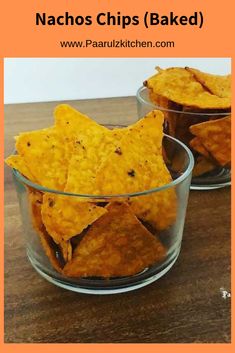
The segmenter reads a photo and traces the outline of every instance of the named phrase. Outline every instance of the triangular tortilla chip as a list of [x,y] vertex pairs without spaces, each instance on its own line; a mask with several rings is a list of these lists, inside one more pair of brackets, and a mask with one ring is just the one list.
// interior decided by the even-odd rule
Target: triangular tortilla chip
[[193,177],[197,177],[209,172],[216,168],[216,166],[214,162],[208,159],[203,156],[199,156],[196,161],[193,171]]
[[[113,194],[130,193],[147,190],[152,187],[160,186],[159,183],[169,182],[171,179],[170,175],[165,166],[162,156],[162,146],[163,130],[162,126],[164,117],[160,111],[153,111],[133,125],[129,129],[117,145],[117,150],[112,151],[104,162],[100,166],[97,172],[97,176],[96,181],[101,194]],[[154,179],[156,174],[158,174],[157,180]]]
[[42,216],[43,222],[48,232],[52,237],[57,244],[59,244],[63,241],[67,241],[72,237],[80,233],[97,219],[107,212],[105,208],[97,206],[91,203],[81,201],[81,199],[76,197],[59,195],[54,194],[50,193],[45,193],[43,197],[42,212]]
[[73,277],[86,277],[90,276],[109,277],[114,277],[134,275],[157,262],[163,260],[166,255],[166,250],[157,238],[152,235],[138,220],[128,206],[124,203],[113,203],[107,207],[108,212],[93,224],[75,250],[73,256],[72,261],[66,264],[63,271],[65,275]]
[[37,183],[37,181],[35,177],[33,176],[28,167],[25,163],[24,159],[19,155],[11,155],[5,160],[6,164],[15,169],[19,171],[20,173],[31,181]]
[[227,98],[231,99],[231,75],[223,75],[225,76],[220,75],[216,75],[203,72],[197,69],[189,68],[187,66],[186,70],[187,70],[193,74],[197,81],[198,81],[212,93],[212,94],[222,98]]
[[159,107],[164,109],[164,117],[167,124],[166,123],[165,130],[169,135],[174,137],[176,132],[177,121],[180,116],[180,111],[182,110],[182,106],[174,102],[169,100],[169,99],[154,93],[152,90],[149,90],[149,96],[151,101]]
[[67,179],[67,175],[68,163],[65,158],[64,144],[61,135],[54,126],[49,128],[30,132],[21,133],[16,140],[16,148],[21,157],[22,157],[30,172],[40,185],[53,189],[59,190],[63,190]]
[[[163,159],[162,152],[162,145],[163,131],[162,127],[163,121],[163,114],[159,111],[153,111],[130,127],[123,138],[119,142],[117,146],[118,154],[114,151],[110,153],[108,157],[102,164],[97,172],[96,183],[101,194],[118,194],[133,193],[147,190],[165,185],[172,181],[172,179]],[[130,198],[130,203],[137,216],[143,220],[146,220],[159,229],[164,229],[174,222],[176,214],[176,197],[174,188],[154,193],[145,197]]]
[[28,191],[29,206],[31,214],[32,224],[34,228],[40,239],[41,244],[46,255],[49,258],[50,262],[54,269],[61,273],[62,269],[62,266],[59,260],[56,256],[56,254],[52,244],[53,243],[52,239],[47,232],[43,224],[41,215],[42,195],[40,192],[34,191]]
[[221,166],[225,166],[230,164],[231,160],[231,116],[229,116],[224,118],[216,120],[209,121],[199,124],[192,125],[190,128],[191,133],[200,138],[201,142],[213,157]]
[[63,136],[65,146],[66,150],[66,156],[69,161],[73,153],[82,153],[92,141],[95,135],[98,140],[102,139],[103,135],[109,130],[102,126],[97,123],[84,114],[78,111],[69,105],[65,104],[61,104],[56,107],[54,111],[55,121],[56,128],[60,131]]
[[210,158],[210,154],[209,153],[201,142],[200,138],[196,137],[194,138],[190,141],[190,145],[195,151],[204,156],[207,158]]
[[84,194],[95,194],[97,191],[94,183],[97,170],[102,162],[115,146],[117,140],[119,140],[122,136],[122,132],[126,129],[115,129],[112,131],[103,126],[100,125],[93,120],[68,105],[63,104],[58,106],[55,110],[55,121],[57,129],[63,133],[67,156],[70,160],[67,181],[65,191],[70,192]]

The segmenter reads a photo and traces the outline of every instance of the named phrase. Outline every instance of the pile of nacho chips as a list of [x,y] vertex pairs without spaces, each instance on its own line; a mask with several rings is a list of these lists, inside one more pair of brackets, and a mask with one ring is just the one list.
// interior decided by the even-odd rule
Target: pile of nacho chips
[[219,167],[229,167],[231,160],[231,119],[230,115],[231,109],[231,75],[222,76],[218,76],[202,72],[196,69],[186,67],[186,68],[173,67],[164,70],[157,67],[157,73],[143,83],[149,90],[149,96],[151,101],[160,107],[166,109],[164,112],[166,123],[166,132],[172,136],[178,138],[192,149],[196,161],[193,173],[195,177],[209,172]]
[[133,275],[164,259],[167,251],[157,235],[174,224],[177,210],[177,199],[175,189],[171,188],[158,192],[137,196],[129,196],[129,194],[148,190],[168,184],[172,179],[164,161],[162,151],[163,127],[164,115],[159,111],[153,111],[131,126],[124,128],[116,128],[112,130],[98,124],[87,116],[66,105],[59,105],[55,110],[55,124],[51,127],[35,131],[20,133],[16,138],[16,149],[18,154],[8,157],[6,163],[34,183],[43,186],[43,190],[27,186],[29,208],[33,226],[40,238],[42,246],[54,269],[68,277],[100,277],[104,278],[128,276]]

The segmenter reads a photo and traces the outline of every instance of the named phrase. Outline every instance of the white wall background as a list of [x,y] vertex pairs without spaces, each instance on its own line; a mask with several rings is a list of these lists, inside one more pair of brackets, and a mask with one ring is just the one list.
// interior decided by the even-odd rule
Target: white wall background
[[67,58],[10,58],[4,60],[4,97],[5,103],[15,103],[65,100],[108,97],[135,95],[137,90],[142,84],[143,80],[150,76],[154,73],[154,67],[159,66],[164,68],[171,66],[191,66],[206,71],[217,74],[227,74],[231,72],[231,60],[228,58]]

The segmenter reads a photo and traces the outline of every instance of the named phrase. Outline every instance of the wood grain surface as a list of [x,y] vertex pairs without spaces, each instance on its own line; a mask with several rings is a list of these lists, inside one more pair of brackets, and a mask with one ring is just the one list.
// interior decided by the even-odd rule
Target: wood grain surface
[[[181,253],[176,263],[167,275],[158,281],[144,288],[129,293],[106,296],[98,296],[78,294],[61,289],[47,282],[34,271],[26,257],[24,240],[17,199],[12,180],[10,169],[6,166],[5,171],[5,342],[36,342],[73,343],[77,342],[88,343],[108,342],[115,343],[149,343],[224,342],[230,342],[230,298],[223,298],[221,287],[230,292],[230,188],[210,191],[191,191],[189,201]],[[57,102],[5,105],[5,156],[10,154],[14,146],[13,136],[22,131],[49,126],[53,121],[52,112]],[[118,120],[120,124],[128,124],[136,120],[136,105],[134,97],[77,101],[70,102],[72,105],[103,123],[109,123]]]

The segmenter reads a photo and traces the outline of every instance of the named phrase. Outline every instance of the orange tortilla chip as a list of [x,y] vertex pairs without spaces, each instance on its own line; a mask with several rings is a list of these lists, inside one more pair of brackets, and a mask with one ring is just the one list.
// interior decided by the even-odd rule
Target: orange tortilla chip
[[[171,180],[170,175],[165,166],[162,156],[162,145],[163,131],[162,127],[163,121],[163,114],[159,111],[153,111],[140,120],[129,128],[125,135],[119,142],[116,149],[112,151],[100,166],[97,172],[96,180],[99,191],[103,194],[114,194],[130,193],[147,190],[152,187],[158,186],[157,183]],[[159,176],[155,179],[155,173]],[[149,176],[146,179],[145,174]]]
[[57,272],[62,273],[62,267],[57,257],[56,258],[56,253],[53,247],[52,243],[52,239],[48,234],[44,228],[42,231],[38,231],[37,234],[38,234],[43,248],[46,255],[49,259],[52,266]]
[[42,185],[49,188],[59,190],[63,190],[66,182],[67,176],[68,163],[65,158],[65,151],[62,136],[55,127],[34,131],[21,133],[16,140],[16,148],[19,154],[23,159],[34,178]]
[[216,166],[213,162],[213,161],[207,159],[203,156],[200,156],[198,157],[193,170],[193,177],[197,177],[209,172],[216,168]]
[[66,241],[62,240],[58,245],[60,249],[62,255],[65,262],[65,263],[71,260],[72,256],[72,246],[69,239],[69,241]]
[[212,93],[212,94],[222,98],[227,98],[231,99],[231,75],[217,75],[201,72],[200,70],[187,67],[186,66],[186,70],[187,70],[193,74],[193,75],[196,79],[198,81]]
[[231,115],[221,119],[209,121],[191,126],[190,129],[191,133],[198,137],[207,150],[220,165],[223,166],[229,165],[231,161]]
[[69,165],[68,176],[65,191],[74,193],[83,194],[97,194],[98,192],[95,182],[96,175],[97,171],[101,164],[107,157],[111,151],[115,150],[117,141],[121,139],[121,135],[120,130],[114,132],[112,131],[108,131],[101,136],[95,135],[79,150],[77,148],[76,152],[72,156]]
[[190,145],[195,151],[204,156],[207,158],[210,158],[210,155],[204,146],[201,142],[200,138],[196,137],[194,138],[190,141]]
[[55,120],[57,129],[63,134],[67,157],[70,161],[69,165],[67,182],[64,191],[81,194],[96,194],[97,192],[95,185],[95,178],[97,170],[101,163],[114,148],[115,150],[116,141],[120,140],[125,129],[116,129],[112,131],[103,126],[100,125],[85,115],[79,112],[70,106],[65,104],[57,106],[55,110]]
[[167,123],[167,133],[174,137],[175,135],[176,129],[177,117],[181,114],[179,113],[182,109],[182,106],[179,105],[174,102],[171,101],[167,98],[156,94],[151,90],[149,90],[149,96],[151,101],[159,107],[164,109],[163,110],[164,116]]
[[11,155],[5,160],[6,164],[13,168],[17,170],[24,176],[33,182],[37,182],[37,181],[34,177],[30,171],[28,167],[25,163],[24,159],[19,155]]
[[[169,172],[165,164],[162,154],[162,143],[163,133],[162,129],[163,119],[163,114],[159,111],[153,111],[130,127],[118,144],[116,150],[110,153],[107,159],[101,165],[97,172],[96,180],[99,192],[103,194],[119,194],[132,193],[147,190],[167,184],[172,180]],[[154,193],[145,197],[136,197],[130,201],[131,206],[136,214],[140,219],[148,221],[158,229],[164,229],[174,222],[176,214],[176,197],[174,187],[163,192]]]
[[157,238],[150,233],[138,220],[130,209],[126,203],[112,203],[107,208],[108,212],[93,224],[74,251],[73,257],[71,261],[65,265],[63,272],[66,275],[72,277],[86,277],[95,276],[108,278],[134,275],[157,262],[162,261],[166,255],[166,250]]
[[147,195],[134,197],[130,199],[129,203],[133,211],[139,219],[150,224],[151,226],[160,231],[166,229],[173,224],[176,218],[177,210],[177,199],[176,194],[174,188],[171,188]]
[[34,226],[35,230],[42,230],[43,226],[43,224],[41,214],[42,197],[42,193],[38,191],[34,190],[33,191],[29,189],[28,190],[28,194],[29,204],[31,212],[33,228]]
[[57,244],[59,244],[63,241],[67,241],[71,238],[81,233],[87,226],[91,224],[105,213],[108,211],[105,208],[97,206],[94,204],[82,201],[80,198],[69,196],[58,195],[49,193],[45,193],[43,197],[42,212],[42,218],[48,233],[49,233]]
[[60,272],[62,271],[62,267],[57,257],[52,243],[53,243],[52,239],[46,231],[42,221],[41,214],[42,195],[40,192],[34,191],[29,191],[28,194],[29,201],[29,205],[31,213],[32,223],[34,228],[40,239],[41,244],[46,255],[49,259],[52,266],[56,271]]
[[69,105],[65,104],[61,104],[56,107],[54,111],[56,129],[63,134],[64,143],[66,151],[66,157],[69,161],[73,153],[83,153],[83,152],[92,141],[95,136],[99,143],[103,136],[109,130],[102,126],[97,123],[84,114],[78,111]]

